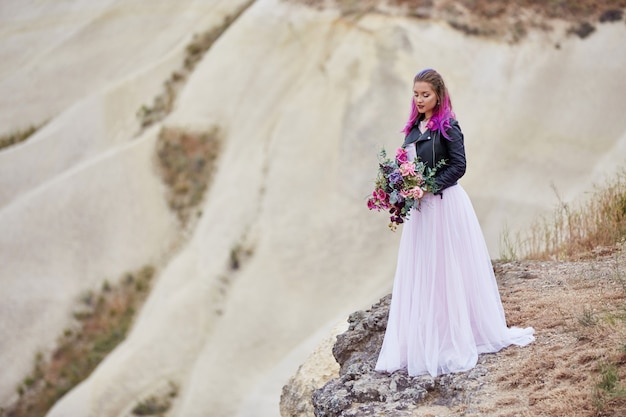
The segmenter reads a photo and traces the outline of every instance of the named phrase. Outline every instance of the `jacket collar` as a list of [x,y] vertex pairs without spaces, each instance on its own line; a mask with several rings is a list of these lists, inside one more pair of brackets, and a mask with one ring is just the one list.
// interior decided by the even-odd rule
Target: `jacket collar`
[[[405,138],[403,145],[405,147],[413,143],[426,141],[431,140],[433,136],[433,132],[430,130],[428,130],[423,133],[420,132],[417,124],[414,124],[410,132]],[[415,122],[418,123],[420,122]]]

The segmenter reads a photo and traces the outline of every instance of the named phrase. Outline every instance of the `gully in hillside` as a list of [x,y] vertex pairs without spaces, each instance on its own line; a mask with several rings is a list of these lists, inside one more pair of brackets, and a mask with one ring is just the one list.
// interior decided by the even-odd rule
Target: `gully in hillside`
[[[432,69],[426,69],[417,74],[413,81],[413,96],[411,114],[404,129],[405,139],[402,147],[411,161],[416,159],[432,169],[437,168],[434,177],[436,194],[427,191],[420,199],[419,209],[411,208],[412,213],[404,220],[386,332],[376,366],[376,371],[389,372],[405,368],[411,376],[429,373],[433,376],[472,369],[477,363],[478,354],[497,351],[512,344],[523,346],[534,341],[533,328],[508,328],[486,244],[471,202],[463,188],[457,182],[466,172],[466,159],[463,134],[453,112],[450,97],[441,75]],[[437,165],[444,159],[445,165]]]

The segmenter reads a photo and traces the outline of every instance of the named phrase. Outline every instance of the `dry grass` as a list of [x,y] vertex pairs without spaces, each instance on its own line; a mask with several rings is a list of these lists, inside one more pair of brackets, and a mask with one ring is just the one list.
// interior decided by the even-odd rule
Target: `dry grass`
[[139,402],[132,410],[132,414],[136,416],[156,416],[163,417],[170,409],[172,405],[172,401],[178,396],[179,390],[178,385],[170,381],[169,385],[156,394],[150,396]]
[[157,144],[157,153],[159,172],[168,188],[168,201],[170,208],[176,212],[181,222],[185,225],[189,222],[192,213],[202,201],[209,185],[215,170],[222,143],[220,132],[216,128],[206,132],[192,132],[180,129],[164,128],[160,133]]
[[[577,21],[591,19],[597,20],[608,11],[622,9],[626,7],[626,1],[622,0],[495,0],[454,0],[453,2],[459,3],[469,10],[476,14],[486,18],[498,18],[522,9],[535,11],[537,14],[551,18],[559,18],[573,21]],[[406,0],[394,0],[399,3],[420,3],[420,1]]]
[[35,417],[44,416],[57,400],[87,377],[95,368],[125,337],[132,323],[135,312],[143,302],[149,291],[150,283],[155,271],[152,267],[147,266],[136,272],[127,274],[114,286],[105,281],[99,294],[91,292],[84,294],[80,301],[80,305],[74,314],[76,324],[73,329],[68,328],[59,338],[57,346],[48,358],[41,354],[37,355],[32,373],[24,379],[18,388],[19,400],[9,408],[0,411],[2,417]]
[[185,84],[198,63],[215,42],[230,26],[254,1],[251,0],[241,6],[230,15],[224,17],[222,24],[199,34],[194,34],[192,41],[187,45],[185,57],[181,68],[173,72],[169,78],[164,82],[163,91],[154,98],[152,105],[144,105],[138,110],[136,114],[140,122],[142,130],[150,126],[163,120],[173,109],[179,92]]
[[595,24],[622,20],[626,6],[626,0],[367,0],[363,1],[351,0],[283,0],[293,2],[302,3],[316,8],[337,7],[343,15],[357,18],[369,12],[400,14],[421,19],[433,19],[446,21],[454,28],[468,35],[498,38],[516,42],[525,37],[529,29],[550,30],[549,19],[560,19],[571,23],[568,33],[584,38],[595,32]]
[[524,388],[528,399],[528,407],[535,411],[527,415],[608,416],[626,415],[626,339],[626,255],[623,250],[626,236],[626,171],[622,171],[604,186],[597,188],[588,200],[573,207],[561,201],[551,217],[538,220],[531,228],[530,236],[519,244],[526,258],[536,261],[525,261],[524,271],[517,274],[518,278],[527,279],[527,284],[514,291],[504,292],[503,301],[506,305],[514,304],[507,316],[513,325],[527,322],[534,323],[539,335],[544,335],[544,342],[533,349],[538,357],[530,357],[527,351],[521,351],[523,362],[511,364],[519,369],[513,375],[503,375],[497,381]]
[[0,150],[7,147],[17,144],[26,140],[36,132],[41,126],[30,126],[30,127],[12,132],[4,135],[0,135]]
[[626,238],[626,171],[622,171],[604,186],[597,188],[588,200],[572,206],[561,200],[559,204],[550,217],[544,217],[533,223],[530,228],[529,236],[516,238],[517,251],[526,259],[575,259],[593,257],[595,253],[612,251],[615,244]]
[[624,394],[626,373],[624,344],[626,340],[626,294],[620,269],[626,266],[626,253],[619,251],[614,254],[578,262],[538,261],[520,261],[496,264],[496,271],[509,326],[534,326],[537,341],[525,348],[509,348],[495,355],[485,355],[483,360],[490,371],[478,405],[479,415],[508,416],[607,416],[626,415],[626,398]]
[[333,5],[348,13],[353,13],[376,9],[378,5],[383,4],[401,7],[407,14],[420,17],[420,12],[438,9],[445,9],[452,10],[458,5],[475,15],[489,19],[500,18],[510,15],[521,10],[531,10],[542,16],[576,21],[588,19],[601,20],[602,22],[620,20],[623,16],[618,12],[626,7],[626,0],[367,0],[363,1],[351,0],[288,0],[294,2],[302,3],[314,7],[322,7]]

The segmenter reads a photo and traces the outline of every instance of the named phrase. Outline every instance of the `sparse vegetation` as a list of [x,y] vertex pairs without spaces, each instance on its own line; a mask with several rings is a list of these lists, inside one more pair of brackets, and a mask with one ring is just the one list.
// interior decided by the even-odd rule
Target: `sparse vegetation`
[[169,384],[168,390],[158,394],[152,395],[138,403],[132,410],[132,414],[138,416],[164,416],[165,414],[171,407],[173,399],[177,397],[179,389],[178,385],[170,381]]
[[252,247],[247,247],[242,243],[238,243],[233,247],[231,248],[230,257],[230,270],[235,271],[240,269],[243,263],[247,260],[252,256],[254,252]]
[[169,409],[171,405],[168,399],[160,399],[156,397],[152,396],[139,403],[133,410],[133,414],[138,416],[157,415],[161,415]]
[[175,211],[183,224],[187,224],[193,211],[202,200],[214,173],[221,146],[221,134],[217,128],[206,132],[192,132],[179,129],[165,128],[161,130],[157,144],[158,165],[161,176],[168,187],[168,202],[171,209]]
[[17,130],[13,132],[0,136],[0,150],[24,141],[26,140],[39,129],[40,126],[35,126],[31,125],[30,127],[23,129]]
[[584,308],[579,318],[578,319],[578,323],[584,327],[588,327],[593,326],[597,324],[598,320],[592,309],[586,308]]
[[217,285],[213,300],[213,305],[214,311],[217,316],[221,316],[224,312],[224,307],[229,293],[234,282],[237,278],[239,272],[243,269],[254,254],[254,244],[250,241],[248,233],[246,231],[238,242],[231,247],[230,254],[226,270],[217,277]]
[[[596,384],[593,391],[593,402],[595,407],[600,415],[619,415],[617,414],[609,414],[614,411],[615,404],[623,404],[626,397],[626,391],[622,385],[620,379],[620,371],[617,365],[611,362],[604,362],[599,364],[599,380]],[[623,407],[617,409],[623,411]],[[606,411],[607,413],[602,413]]]
[[[559,202],[553,213],[534,222],[525,238],[512,239],[506,229],[501,240],[501,259],[508,262],[519,254],[523,254],[522,264],[539,263],[542,268],[554,268],[570,274],[560,274],[547,284],[559,286],[566,279],[568,283],[549,306],[558,305],[562,316],[543,325],[544,337],[561,333],[555,330],[560,327],[565,331],[559,337],[569,334],[574,341],[568,350],[563,348],[563,355],[554,356],[561,348],[553,347],[543,354],[553,359],[556,372],[550,371],[543,374],[553,374],[559,385],[553,392],[559,392],[560,404],[555,404],[548,395],[532,395],[530,402],[543,401],[545,405],[537,411],[539,415],[616,416],[626,414],[626,387],[623,382],[626,377],[626,278],[623,274],[623,267],[626,261],[624,250],[626,246],[626,171],[622,170],[602,186],[596,188],[586,200],[573,205],[566,203],[557,195]],[[571,273],[580,274],[582,264],[592,269],[582,277],[572,277]],[[613,259],[613,272],[602,270]],[[564,361],[566,355],[574,355],[571,362]],[[528,366],[538,366],[536,361],[528,360]],[[576,406],[566,405],[565,402],[579,402]],[[585,393],[585,385],[591,392]]]
[[625,387],[626,369],[626,294],[622,270],[626,262],[623,243],[619,243],[612,252],[596,252],[590,257],[575,261],[541,260],[496,261],[494,265],[508,324],[512,326],[533,326],[536,331],[536,342],[522,349],[507,349],[497,354],[492,380],[496,385],[490,388],[491,395],[507,398],[512,396],[520,399],[520,403],[501,407],[484,405],[484,415],[503,416],[521,415],[555,417],[567,416],[578,417],[592,417],[626,415],[626,397],[621,396]]
[[596,30],[594,26],[590,23],[586,21],[584,21],[571,26],[567,33],[576,35],[582,39],[586,38],[592,34]]
[[249,1],[244,4],[232,14],[224,17],[222,24],[199,34],[195,34],[191,42],[187,45],[185,58],[182,67],[178,70],[173,72],[169,78],[164,82],[164,89],[159,95],[155,97],[152,106],[143,105],[136,113],[141,124],[141,128],[144,129],[164,119],[173,109],[178,94],[197,64],[214,43],[230,25],[255,1]]
[[34,368],[30,375],[26,377],[17,389],[20,397],[16,404],[2,411],[2,415],[8,417],[35,417],[44,416],[57,400],[79,383],[88,377],[95,368],[125,337],[132,323],[135,313],[146,297],[155,271],[153,267],[147,266],[137,271],[125,274],[117,285],[113,285],[105,280],[99,292],[90,291],[81,296],[80,303],[74,315],[76,322],[72,328],[67,328],[59,338],[57,346],[49,357],[41,353],[36,355]]
[[525,36],[530,28],[550,30],[549,19],[560,19],[569,22],[571,26],[568,33],[584,38],[588,36],[595,30],[594,22],[602,23],[620,21],[623,16],[623,10],[626,6],[626,0],[449,0],[370,0],[366,1],[344,0],[283,0],[307,4],[313,7],[323,8],[331,4],[339,8],[346,17],[358,18],[369,12],[387,13],[390,7],[398,13],[422,19],[433,19],[446,21],[454,28],[470,36],[495,37],[506,39],[512,42],[517,42]]
[[[622,0],[508,0],[454,0],[462,4],[469,10],[484,17],[490,18],[502,16],[513,11],[526,10],[532,10],[543,16],[551,18],[559,18],[571,21],[578,21],[582,19],[595,19],[609,10],[621,9],[626,7],[626,1]],[[411,3],[411,0],[395,0],[402,3]]]
[[531,225],[529,235],[524,237],[518,236],[517,241],[518,252],[526,259],[569,259],[590,258],[601,252],[610,252],[616,250],[615,245],[626,238],[626,171],[621,171],[603,187],[597,188],[588,201],[572,206],[559,198],[559,203],[551,217],[543,217]]
[[500,255],[499,260],[504,262],[511,261],[518,259],[517,247],[517,243],[511,235],[509,228],[505,225],[500,235],[500,243],[499,241]]
[[[616,258],[614,279],[620,283],[622,288],[622,306],[614,312],[609,311],[605,314],[606,320],[603,326],[612,327],[620,336],[617,349],[609,354],[607,358],[599,363],[598,368],[599,375],[592,394],[592,401],[598,415],[623,415],[626,410],[626,387],[620,382],[626,373],[626,347],[624,334],[626,327],[625,317],[626,307],[623,302],[626,297],[626,288],[624,284],[626,277],[622,276],[618,258]],[[599,324],[598,318],[586,309],[579,321],[582,326]],[[625,246],[624,241],[618,248],[622,251]]]
[[517,233],[514,237],[506,226],[500,236],[500,261],[509,261],[518,259],[539,260],[573,260],[586,258],[590,259],[598,255],[609,254],[617,250],[616,244],[626,240],[626,170],[622,170],[604,185],[596,188],[589,199],[572,205],[563,201],[555,188],[558,204],[550,215],[541,217],[530,225],[527,233]]
[[599,20],[600,23],[615,22],[622,20],[624,14],[623,10],[619,9],[608,9],[600,15]]

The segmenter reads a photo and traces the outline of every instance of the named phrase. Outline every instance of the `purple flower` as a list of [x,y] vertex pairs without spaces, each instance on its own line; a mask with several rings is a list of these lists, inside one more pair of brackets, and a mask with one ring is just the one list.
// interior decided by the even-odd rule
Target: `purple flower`
[[392,184],[395,185],[403,181],[403,178],[399,171],[394,171],[389,175],[389,179]]

